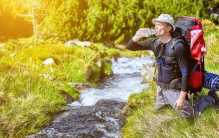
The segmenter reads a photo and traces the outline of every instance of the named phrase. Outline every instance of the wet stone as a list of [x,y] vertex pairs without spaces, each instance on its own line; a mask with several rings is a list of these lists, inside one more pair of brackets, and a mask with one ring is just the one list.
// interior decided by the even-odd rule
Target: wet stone
[[48,126],[40,132],[34,135],[28,136],[28,138],[119,138],[120,136],[120,129],[124,122],[124,118],[121,113],[123,107],[125,106],[125,102],[121,102],[112,100],[100,100],[93,106],[83,106],[78,109],[70,109],[66,112],[62,114],[58,117]]

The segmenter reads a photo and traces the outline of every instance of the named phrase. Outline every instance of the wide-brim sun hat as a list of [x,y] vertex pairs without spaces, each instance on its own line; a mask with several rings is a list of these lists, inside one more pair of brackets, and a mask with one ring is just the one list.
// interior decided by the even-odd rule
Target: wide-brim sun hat
[[174,31],[176,27],[175,28],[174,21],[174,20],[172,16],[168,14],[160,14],[160,16],[154,19],[152,19],[152,23],[155,24],[155,22],[167,23],[168,24],[173,28],[173,32]]

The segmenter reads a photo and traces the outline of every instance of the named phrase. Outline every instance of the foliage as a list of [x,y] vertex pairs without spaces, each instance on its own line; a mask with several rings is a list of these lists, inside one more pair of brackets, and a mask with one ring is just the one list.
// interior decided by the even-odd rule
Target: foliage
[[152,27],[151,20],[155,17],[162,13],[168,13],[174,16],[188,15],[189,16],[203,17],[206,16],[206,8],[209,6],[205,6],[203,0],[155,0],[152,2],[149,0],[79,0],[64,0],[66,1],[58,0],[10,0],[8,1],[4,0],[0,0],[0,15],[10,15],[3,18],[3,22],[14,19],[11,17],[21,17],[28,21],[33,21],[31,17],[21,16],[19,15],[23,14],[27,15],[29,14],[33,15],[32,11],[34,8],[34,13],[36,17],[37,22],[37,26],[40,31],[38,35],[42,38],[46,39],[55,37],[60,40],[64,41],[75,38],[78,38],[82,40],[88,40],[98,42],[110,42],[119,43],[126,42],[135,32],[138,28],[143,27]]
[[152,2],[148,0],[83,0],[79,1],[77,0],[70,0],[66,1],[63,1],[60,5],[56,10],[52,9],[48,11],[48,17],[47,15],[41,25],[41,32],[43,37],[50,37],[54,36],[59,38],[61,40],[67,40],[75,38],[79,38],[83,40],[100,41],[120,43],[130,38],[139,27],[151,27],[152,23],[151,22],[152,19],[161,13],[167,13],[171,14],[175,16],[185,15],[189,15],[198,17],[204,15],[204,9],[202,0],[180,0],[182,1],[174,0],[155,0]]
[[181,137],[185,138],[190,137],[218,137],[218,120],[219,114],[212,108],[208,108],[199,118],[191,119],[187,119],[179,117],[173,110],[168,107],[163,109],[159,111],[154,111],[154,99],[155,91],[155,84],[151,84],[149,89],[141,93],[142,94],[132,95],[129,99],[129,107],[128,111],[129,111],[127,120],[122,130],[124,138],[146,138],[153,137],[155,138],[166,137],[170,138]]
[[205,57],[205,69],[208,71],[213,72],[218,74],[219,72],[219,63],[218,65],[219,58],[218,54],[219,52],[219,44],[218,46],[219,41],[218,36],[219,38],[219,27],[215,25],[215,24],[210,21],[206,19],[207,20],[203,20],[205,34],[205,40],[207,48],[207,55]]
[[219,0],[204,0],[205,5],[209,7],[207,8],[213,8],[218,6],[219,2]]
[[[49,122],[56,113],[61,111],[67,102],[63,96],[63,92],[75,100],[79,97],[79,92],[68,83],[83,83],[87,82],[96,84],[103,77],[111,75],[111,57],[144,55],[145,53],[140,52],[136,53],[107,48],[102,44],[93,44],[88,48],[82,48],[78,46],[66,47],[60,40],[64,41],[75,38],[79,38],[82,40],[99,41],[119,43],[123,42],[130,38],[139,27],[152,27],[151,19],[162,13],[169,13],[175,16],[186,15],[201,17],[205,16],[205,8],[202,0],[154,0],[153,2],[148,0],[48,0],[0,0],[0,14],[2,33],[5,29],[11,28],[12,32],[24,32],[31,29],[24,25],[21,30],[10,27],[20,23],[16,18],[21,14],[29,14],[34,6],[32,2],[34,1],[38,3],[37,20],[39,20],[40,37],[50,40],[43,41],[30,38],[26,39],[12,40],[8,41],[3,47],[0,47],[0,137],[23,137],[29,134],[37,131]],[[219,127],[217,121],[218,114],[210,109],[195,123],[191,123],[186,120],[179,120],[175,121],[174,118],[166,118],[169,120],[163,120],[167,116],[159,116],[161,120],[154,114],[152,106],[153,98],[151,93],[143,93],[140,95],[134,95],[129,100],[130,111],[128,121],[124,128],[124,137],[141,137],[143,136],[172,137],[180,135],[185,137],[190,136],[194,136],[198,137],[202,135],[215,137],[217,133],[216,129]],[[205,24],[206,42],[208,46],[209,53],[206,57],[206,69],[213,72],[218,73],[219,66],[218,47],[219,28],[209,21],[205,20]],[[53,58],[56,64],[45,66],[42,62],[49,58]],[[174,113],[167,111],[162,111],[161,114],[166,114],[175,117]],[[150,123],[150,119],[159,121]],[[3,33],[1,36],[10,36]],[[150,90],[154,91],[153,84]],[[159,123],[154,127],[153,123]]]

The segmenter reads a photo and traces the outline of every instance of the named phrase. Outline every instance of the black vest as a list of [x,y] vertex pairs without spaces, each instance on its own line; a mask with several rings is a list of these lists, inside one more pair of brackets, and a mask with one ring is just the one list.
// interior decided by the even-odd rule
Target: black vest
[[166,44],[158,43],[157,47],[157,51],[155,54],[156,57],[158,74],[157,79],[157,84],[163,88],[170,88],[179,89],[181,88],[180,83],[181,85],[180,77],[181,79],[181,74],[180,70],[176,56],[175,47],[177,43],[184,43],[183,40],[173,38],[171,41]]

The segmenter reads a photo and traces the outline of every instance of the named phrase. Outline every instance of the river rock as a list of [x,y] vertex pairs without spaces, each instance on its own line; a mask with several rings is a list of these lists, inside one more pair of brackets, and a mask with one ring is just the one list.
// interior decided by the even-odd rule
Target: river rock
[[72,39],[74,40],[70,40],[66,42],[65,41],[65,46],[70,47],[75,46],[88,47],[92,44],[91,42],[87,41],[81,41],[78,39]]
[[43,65],[51,65],[55,64],[55,60],[52,58],[47,58],[47,59],[43,61]]
[[68,110],[70,111],[65,112],[58,117],[48,126],[37,134],[26,137],[28,138],[120,138],[120,129],[124,122],[124,118],[121,113],[122,109],[125,105],[125,104],[126,103],[117,101],[109,100],[101,100],[97,102],[95,106],[85,106],[75,109],[75,108]]

